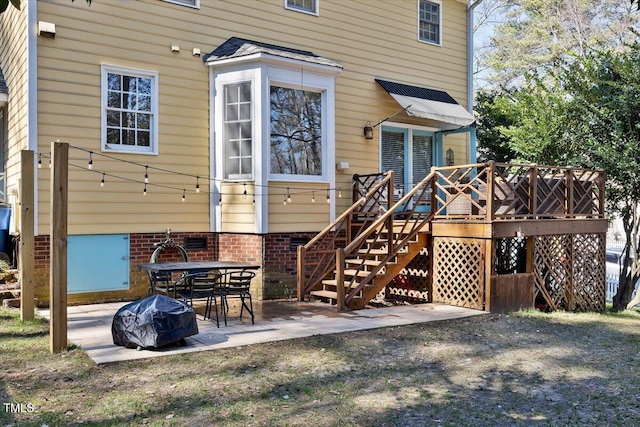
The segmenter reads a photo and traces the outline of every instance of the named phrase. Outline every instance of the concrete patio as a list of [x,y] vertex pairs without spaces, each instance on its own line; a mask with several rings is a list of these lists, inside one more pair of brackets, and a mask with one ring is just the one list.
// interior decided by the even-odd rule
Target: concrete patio
[[[108,303],[68,307],[68,341],[79,346],[98,364],[161,356],[189,352],[211,350],[320,335],[453,319],[485,314],[486,312],[447,305],[433,304],[406,305],[339,312],[333,307],[323,303],[288,301],[255,301],[254,305],[255,313],[255,324],[251,324],[250,317],[245,314],[241,321],[238,316],[240,307],[231,305],[228,317],[228,327],[221,320],[220,328],[216,327],[215,321],[203,320],[199,310],[197,315],[199,334],[186,338],[186,346],[171,345],[160,349],[139,351],[114,345],[111,333],[111,325],[113,317],[119,308],[128,303]],[[41,309],[40,314],[48,319],[49,310]]]

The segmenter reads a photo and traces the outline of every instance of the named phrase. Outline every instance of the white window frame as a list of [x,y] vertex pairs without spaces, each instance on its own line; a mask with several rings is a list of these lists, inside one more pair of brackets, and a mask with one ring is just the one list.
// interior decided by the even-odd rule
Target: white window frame
[[[425,43],[436,46],[442,46],[442,32],[443,22],[442,18],[443,14],[442,8],[443,8],[442,2],[438,0],[418,0],[417,5],[417,37],[419,42]],[[423,3],[429,3],[438,5],[438,42],[421,38],[420,31],[420,25],[421,21],[420,14],[421,7],[419,6]]]
[[[335,141],[333,135],[335,134],[334,83],[333,77],[307,73],[302,73],[298,70],[286,70],[270,67],[267,89],[269,94],[271,86],[284,87],[312,92],[321,93],[322,111],[321,136],[322,142],[322,162],[320,175],[278,174],[271,173],[270,166],[271,153],[270,146],[270,96],[265,100],[269,103],[264,106],[265,122],[267,128],[265,139],[267,147],[266,157],[268,165],[268,179],[275,181],[320,182],[329,182],[329,162],[333,162],[330,158],[335,149]],[[304,78],[304,84],[300,83]]]
[[292,5],[289,5],[288,0],[283,0],[284,2],[284,8],[290,10],[303,13],[310,14],[310,15],[319,16],[319,1],[321,0],[312,0],[314,4],[314,10],[310,10]]
[[200,0],[194,0],[194,4],[190,4],[189,0],[164,0],[162,1],[179,5],[196,9],[200,9]]
[[[254,123],[255,108],[253,80],[243,80],[235,82],[225,82],[222,86],[222,109],[221,114],[223,115],[222,119],[223,125],[222,131],[223,135],[222,139],[223,143],[222,151],[223,155],[223,180],[232,182],[241,181],[251,181],[254,177],[255,147],[254,136],[255,138]],[[251,164],[249,172],[226,176],[226,170],[227,162],[229,162],[229,155],[227,152],[227,136],[225,126],[227,124],[226,117],[226,107],[227,107],[225,90],[228,85],[249,84],[249,89],[251,96],[250,105],[251,139]],[[241,156],[242,144],[240,137],[240,145],[238,148],[239,154],[237,157],[241,164],[241,158],[249,156]],[[239,119],[236,123],[240,123]]]
[[[159,81],[159,72],[122,67],[106,64],[102,64],[101,69],[101,151],[108,152],[146,154],[157,155],[159,143],[158,139],[159,119],[158,115]],[[151,78],[151,116],[150,143],[149,147],[134,146],[126,145],[107,145],[107,118],[108,84],[108,74],[110,73],[138,77]]]

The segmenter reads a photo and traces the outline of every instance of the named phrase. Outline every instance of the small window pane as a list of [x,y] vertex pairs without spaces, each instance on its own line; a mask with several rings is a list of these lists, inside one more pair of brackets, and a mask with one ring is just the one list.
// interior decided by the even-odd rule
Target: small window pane
[[316,4],[317,0],[287,0],[287,7],[290,8],[312,13],[317,13]]
[[145,95],[138,95],[137,104],[137,109],[140,111],[151,111],[151,96]]
[[108,111],[107,114],[107,126],[114,127],[120,127],[121,123],[120,122],[120,113],[116,111]]
[[121,89],[121,76],[118,74],[108,73],[108,88],[109,90],[120,91]]
[[121,92],[108,91],[108,95],[107,106],[111,108],[121,108]]
[[151,120],[150,115],[146,114],[138,114],[137,116],[137,120],[136,127],[139,129],[145,130],[149,130],[150,128],[150,122]]
[[240,152],[239,150],[240,146],[237,141],[230,141],[228,145],[227,146],[227,153],[230,158],[236,158],[240,156]]
[[242,104],[240,104],[240,110],[239,119],[244,120],[250,120],[251,118],[251,105],[246,103]]
[[141,146],[146,147],[150,146],[150,133],[147,131],[138,131],[137,134],[137,145]]
[[133,130],[127,129],[123,129],[122,132],[122,144],[125,145],[135,145],[135,131]]
[[249,156],[251,155],[252,147],[251,140],[245,140],[241,141],[241,155],[244,156]]
[[120,144],[120,139],[121,141],[120,134],[120,129],[108,128],[107,131],[107,144]]
[[238,111],[237,104],[233,104],[231,105],[227,105],[226,110],[226,121],[236,121],[239,119],[238,115]]

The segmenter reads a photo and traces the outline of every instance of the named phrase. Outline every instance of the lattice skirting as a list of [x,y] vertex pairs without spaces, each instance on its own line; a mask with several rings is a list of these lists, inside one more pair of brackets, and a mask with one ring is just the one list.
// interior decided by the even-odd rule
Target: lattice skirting
[[598,234],[585,234],[538,236],[534,237],[534,273],[536,305],[543,305],[552,310],[564,309],[570,311],[600,311],[605,309],[605,263],[606,233]]
[[410,302],[429,302],[429,280],[430,260],[428,248],[421,248],[420,253],[402,270],[401,274],[394,279],[384,290],[384,298]]
[[477,239],[440,237],[433,238],[434,257],[433,301],[482,310],[484,303],[484,278],[485,240]]

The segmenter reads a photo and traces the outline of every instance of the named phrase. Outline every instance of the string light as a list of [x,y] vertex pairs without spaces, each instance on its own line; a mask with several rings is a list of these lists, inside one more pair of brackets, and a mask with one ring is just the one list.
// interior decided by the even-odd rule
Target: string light
[[284,196],[283,201],[283,205],[285,205],[286,207],[287,203],[287,198],[286,194],[282,195]]
[[92,156],[93,152],[91,151],[89,151],[89,158],[88,165],[88,169],[91,170],[93,169],[93,161]]
[[253,195],[253,199],[252,202],[254,206],[256,203],[255,192]]
[[148,166],[149,165],[145,166],[145,173],[144,180],[145,184],[149,183],[148,172]]
[[287,197],[287,202],[290,203],[292,202],[291,195],[289,189],[289,187],[287,187],[287,194],[286,199]]
[[147,194],[147,183],[144,184],[143,196],[146,196]]
[[186,189],[183,189],[182,198],[182,202],[185,202],[186,196]]
[[329,189],[327,189],[326,200],[327,203],[330,203],[330,200]]
[[40,152],[38,155],[38,164],[37,166],[40,170],[42,167],[42,155]]
[[246,183],[243,183],[243,189],[244,187],[243,195],[243,199],[246,199],[247,197]]
[[100,184],[101,187],[104,187],[105,183],[105,173],[102,173],[102,178]]
[[196,179],[196,184],[195,189],[196,193],[200,193],[199,176],[197,176]]
[[342,198],[342,191],[340,187],[338,193],[338,198]]
[[315,203],[315,191],[312,191],[312,197],[311,202],[314,203]]

